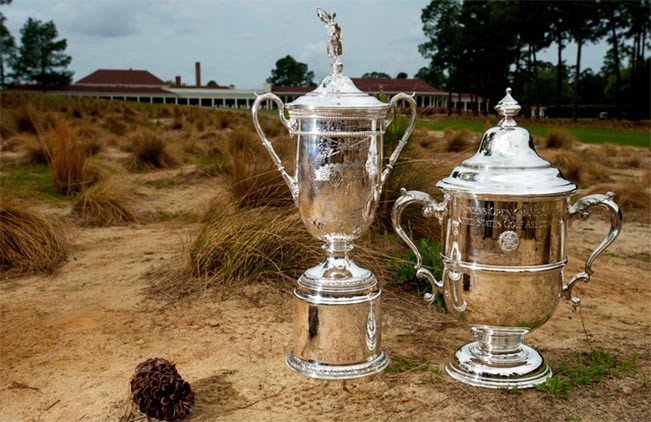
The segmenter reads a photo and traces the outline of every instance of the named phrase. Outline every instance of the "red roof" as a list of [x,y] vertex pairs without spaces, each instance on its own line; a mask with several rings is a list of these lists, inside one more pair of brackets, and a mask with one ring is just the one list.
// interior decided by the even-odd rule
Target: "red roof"
[[119,87],[111,86],[87,86],[71,85],[60,89],[61,91],[77,92],[110,93],[118,95],[123,94],[135,94],[139,93],[144,94],[164,94],[172,96],[176,95],[176,94],[160,87],[154,86],[123,86]]
[[[423,80],[417,79],[401,79],[379,78],[351,78],[356,87],[365,92],[371,92],[375,93],[379,92],[381,87],[383,92],[392,93],[402,92],[409,93],[415,92],[422,93],[441,93],[443,92],[433,87]],[[315,89],[314,87],[277,86],[276,86],[272,86],[272,92],[304,94]]]
[[93,86],[95,85],[108,86],[162,86],[166,83],[149,72],[145,70],[115,70],[99,69],[76,82],[75,85],[80,85]]

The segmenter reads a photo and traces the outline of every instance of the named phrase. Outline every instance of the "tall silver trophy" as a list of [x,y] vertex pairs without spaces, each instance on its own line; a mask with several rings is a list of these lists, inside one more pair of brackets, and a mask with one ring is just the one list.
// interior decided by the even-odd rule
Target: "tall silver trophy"
[[[478,152],[453,170],[451,175],[435,184],[444,194],[443,202],[437,202],[428,194],[416,191],[404,191],[392,209],[392,222],[397,233],[416,254],[417,275],[430,281],[434,289],[443,292],[448,312],[455,314],[470,325],[476,340],[459,348],[446,365],[446,372],[459,381],[476,386],[491,388],[526,388],[543,382],[553,374],[538,351],[522,343],[526,333],[544,324],[552,316],[561,296],[566,297],[575,306],[580,300],[572,295],[573,287],[580,281],[588,281],[592,272],[593,261],[619,235],[622,219],[621,213],[611,194],[585,196],[571,206],[570,198],[578,187],[563,178],[559,171],[536,153],[530,135],[513,120],[521,108],[507,89],[507,95],[495,106],[502,119],[498,125],[484,133]],[[565,284],[563,274],[567,262],[566,251],[567,228],[573,219],[588,217],[591,207],[603,207],[610,216],[610,231],[587,259],[584,269]],[[401,213],[411,203],[422,205],[424,216],[436,216],[441,226],[441,254],[444,270],[440,281],[422,266],[422,256],[401,226]]]
[[[416,104],[411,96],[398,94],[387,104],[357,89],[351,80],[342,74],[341,53],[341,29],[334,19],[336,15],[317,8],[317,14],[328,30],[328,55],[333,59],[332,74],[326,77],[315,90],[285,105],[276,95],[269,93],[257,97],[252,109],[253,119],[257,132],[290,189],[302,220],[310,234],[323,242],[327,256],[324,261],[303,273],[294,292],[294,317],[293,350],[286,359],[287,366],[299,373],[312,378],[344,379],[361,377],[379,372],[389,364],[389,357],[381,350],[380,313],[381,290],[376,278],[370,271],[355,264],[348,255],[353,248],[351,243],[367,230],[373,220],[383,185],[413,129],[416,116]],[[280,120],[293,137],[296,145],[296,164],[294,176],[289,175],[258,122],[258,111],[268,100],[277,106]],[[394,115],[394,108],[405,101],[411,109],[411,118],[407,129],[383,169],[383,136]]]

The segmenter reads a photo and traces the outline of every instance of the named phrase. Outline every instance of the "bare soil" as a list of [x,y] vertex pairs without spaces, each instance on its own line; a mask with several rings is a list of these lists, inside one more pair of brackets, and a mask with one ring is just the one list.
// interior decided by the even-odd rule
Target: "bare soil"
[[[621,236],[595,264],[592,281],[575,289],[582,299],[580,310],[574,314],[568,304],[561,302],[549,323],[527,335],[527,343],[536,347],[554,367],[577,353],[597,349],[628,360],[637,356],[634,372],[606,378],[588,388],[574,387],[568,399],[551,398],[535,390],[509,392],[474,388],[456,382],[442,372],[444,364],[457,347],[472,340],[469,329],[451,315],[438,313],[417,297],[384,279],[383,304],[383,347],[390,355],[438,368],[442,373],[416,370],[386,372],[361,380],[329,381],[307,379],[285,368],[284,359],[291,346],[291,290],[268,282],[208,289],[174,300],[160,292],[160,281],[184,263],[184,254],[199,225],[176,219],[117,227],[72,229],[75,250],[67,263],[55,273],[18,276],[1,280],[0,341],[0,421],[146,421],[130,402],[129,381],[136,364],[150,357],[164,357],[174,362],[181,375],[192,385],[197,401],[189,421],[391,420],[428,421],[649,421],[651,380],[651,226],[646,222],[626,222]],[[188,168],[185,183],[156,183],[177,178],[178,170],[129,175],[138,181],[137,193],[144,212],[177,215],[205,208],[211,197],[219,194],[219,180],[192,178]],[[571,226],[566,278],[581,270],[586,258],[606,232],[607,221],[597,216]]]

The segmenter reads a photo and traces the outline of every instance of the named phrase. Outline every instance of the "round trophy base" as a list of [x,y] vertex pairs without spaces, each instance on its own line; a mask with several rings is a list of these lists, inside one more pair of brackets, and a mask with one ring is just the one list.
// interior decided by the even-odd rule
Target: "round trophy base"
[[537,351],[521,342],[528,329],[524,328],[473,326],[473,330],[477,341],[465,345],[458,349],[446,365],[445,370],[452,378],[467,384],[480,387],[497,389],[506,388],[530,388],[545,381],[552,376],[552,371],[543,358]]
[[389,357],[382,351],[378,356],[366,362],[362,363],[347,365],[332,365],[311,361],[305,361],[297,357],[293,353],[289,353],[286,359],[287,366],[294,371],[304,376],[317,379],[354,379],[369,376],[383,371],[388,365],[390,361]]

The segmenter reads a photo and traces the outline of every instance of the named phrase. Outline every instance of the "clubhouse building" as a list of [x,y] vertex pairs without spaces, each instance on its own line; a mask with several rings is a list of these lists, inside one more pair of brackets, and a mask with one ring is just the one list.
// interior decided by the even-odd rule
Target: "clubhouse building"
[[[206,86],[201,84],[201,67],[199,61],[195,65],[195,85],[183,85],[178,75],[173,83],[167,83],[146,70],[115,70],[99,69],[69,86],[53,92],[57,94],[151,103],[189,105],[218,108],[250,108],[255,100],[257,94],[272,92],[281,98],[286,104],[314,89],[314,87],[298,87],[265,85],[258,89],[237,89],[233,86]],[[371,95],[384,95],[387,99],[400,92],[414,94],[417,105],[421,110],[429,110],[433,112],[443,112],[448,102],[448,93],[435,88],[424,81],[416,79],[351,78],[355,85],[361,90]],[[474,101],[478,102],[479,111],[488,110],[489,102],[480,97],[476,99],[469,94],[455,93],[451,95],[452,108],[461,112],[470,112]],[[272,103],[268,102],[266,107],[273,107]]]

